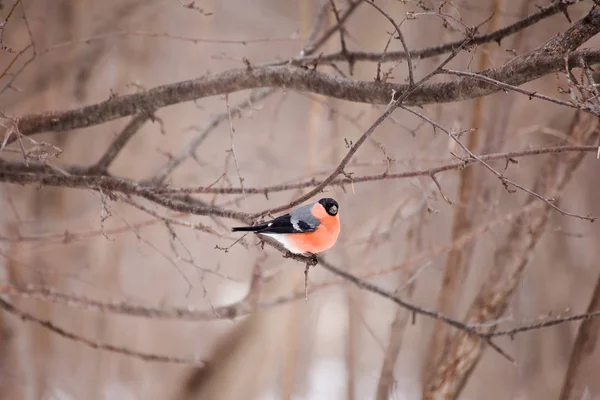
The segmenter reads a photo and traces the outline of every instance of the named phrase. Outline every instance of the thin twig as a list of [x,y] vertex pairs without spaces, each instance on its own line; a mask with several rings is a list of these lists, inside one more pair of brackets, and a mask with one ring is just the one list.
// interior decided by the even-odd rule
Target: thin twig
[[[32,32],[28,17],[23,2],[19,0],[15,4],[20,6],[22,12],[22,16],[29,39],[30,44],[21,52],[16,56],[18,57],[28,49],[31,48],[32,50],[32,54],[30,58],[24,62],[22,66],[15,72],[11,76],[0,90],[0,95],[4,93],[8,88],[12,87],[12,84],[19,75],[37,58],[37,47],[34,41]],[[7,73],[9,69],[7,68],[0,76],[0,78],[3,77],[5,73]],[[11,15],[14,10],[14,7],[10,12]],[[16,59],[16,58],[12,60],[11,65]]]
[[[345,29],[341,23],[340,15],[337,8],[335,4],[335,0],[329,0],[330,5],[335,17],[337,25],[340,26],[339,32],[341,51],[342,54],[348,54],[345,38]],[[351,58],[346,58],[349,66],[349,72],[352,77],[354,68],[354,63]],[[366,2],[369,3],[369,1]]]
[[[394,35],[393,31],[389,36],[380,59],[377,63],[376,70],[376,76],[375,81],[381,81],[381,65],[382,65],[385,54],[386,54],[392,39]],[[384,75],[384,80],[382,81],[386,81],[387,75]]]
[[38,318],[24,311],[20,310],[10,303],[0,298],[0,308],[9,313],[14,315],[24,321],[31,322],[48,330],[64,338],[80,343],[97,350],[102,350],[127,356],[145,361],[182,364],[191,365],[204,365],[203,361],[196,359],[187,359],[169,356],[160,355],[152,353],[144,353],[135,351],[124,347],[120,347],[88,339],[66,330],[56,325],[49,321]]
[[446,69],[442,69],[441,73],[458,76],[467,77],[471,77],[496,86],[502,89],[514,91],[525,95],[530,98],[536,98],[556,104],[570,108],[579,109],[587,111],[591,111],[587,107],[583,107],[572,103],[553,98],[548,96],[522,89],[516,86],[504,83],[480,74],[467,71],[459,71]]
[[233,159],[241,189],[242,189],[242,194],[245,198],[244,186],[243,183],[244,179],[241,174],[239,165],[235,151],[234,141],[234,137],[233,135],[235,131],[232,120],[230,107],[229,104],[228,97],[226,94],[225,100],[228,117],[229,124],[230,142],[230,147],[229,151]]
[[139,130],[150,117],[150,114],[144,113],[136,116],[131,120],[114,140],[107,150],[97,163],[88,168],[87,173],[91,175],[98,174],[104,174],[115,159],[128,142]]
[[[319,258],[319,265],[330,272],[341,277],[345,280],[354,284],[358,287],[388,299],[407,310],[417,314],[424,315],[445,323],[462,331],[470,335],[480,336],[475,329],[462,322],[451,318],[432,310],[412,304],[403,300],[394,294],[380,287],[361,279],[330,264],[321,258]],[[482,337],[482,339],[501,355],[512,362],[512,358],[488,338]]]
[[[198,130],[198,134],[193,137],[185,148],[176,156],[170,158],[168,162],[157,171],[153,178],[148,180],[149,183],[157,184],[162,184],[169,175],[188,158],[193,156],[197,150],[208,137],[222,122],[227,121],[230,116],[229,109],[212,118],[202,129]],[[235,105],[231,111],[231,117],[240,117],[243,110],[250,108],[256,103],[268,97],[276,91],[276,89],[268,88],[258,90],[254,92],[245,100]]]
[[[561,0],[544,7],[540,7],[537,12],[523,19],[498,30],[485,34],[473,36],[471,44],[475,46],[493,42],[500,44],[503,39],[521,31],[536,24],[542,20],[561,12],[563,8],[569,7],[584,0]],[[320,63],[327,63],[346,60],[348,55],[356,62],[377,62],[381,59],[383,62],[398,61],[405,59],[408,53],[405,51],[399,51],[384,53],[358,51],[354,51],[344,56],[340,52],[327,55],[323,55],[319,57]],[[410,55],[415,59],[421,59],[433,57],[448,53],[461,44],[462,40],[452,42],[422,49],[418,49],[410,51]],[[314,55],[313,57],[306,57],[297,61],[302,63],[309,64],[318,58]]]
[[500,330],[486,333],[482,333],[482,336],[491,338],[504,336],[513,337],[518,334],[534,330],[542,329],[570,322],[590,320],[600,317],[600,311],[593,311],[591,312],[564,317],[560,317],[553,319],[544,321],[537,323],[506,330]]
[[406,58],[408,67],[409,83],[409,87],[413,87],[415,85],[414,76],[414,72],[412,60],[412,57],[408,49],[407,44],[399,26],[386,12],[372,1],[367,1],[367,3],[373,7],[378,11],[392,24],[396,31],[406,54]]
[[310,44],[301,51],[299,58],[303,58],[309,56],[313,54],[334,34],[340,29],[342,28],[348,18],[355,12],[357,8],[364,0],[356,0],[349,3],[349,8],[340,16],[337,24],[329,29],[317,40]]
[[314,42],[319,37],[317,37],[322,28],[327,15],[327,0],[322,0],[322,3],[318,11],[314,21],[312,25],[311,31],[309,37],[305,46],[306,49],[313,47]]
[[13,14],[16,8],[21,2],[21,0],[16,0],[13,4],[7,15],[4,19],[4,20],[0,25],[0,46],[2,46],[1,50],[4,50],[5,45],[3,43],[4,35],[6,26]]
[[[432,175],[447,171],[463,169],[476,163],[478,159],[486,161],[505,160],[517,159],[522,157],[546,154],[556,154],[566,152],[597,152],[597,146],[551,146],[541,148],[482,155],[478,155],[477,158],[467,158],[458,162],[453,162],[429,168],[413,170],[397,173],[390,173],[386,172],[378,174],[360,176],[352,175],[352,179],[348,178],[338,178],[330,182],[329,186],[343,186],[352,183],[360,183],[384,180],[404,179]],[[243,193],[241,188],[228,187],[218,188],[207,186],[202,187],[174,188],[157,188],[158,193],[171,194],[222,194],[226,195]],[[247,187],[243,190],[248,194],[265,194],[314,187],[321,184],[320,180],[312,179],[307,181],[259,187]]]
[[437,128],[443,131],[469,155],[469,157],[474,159],[499,178],[504,185],[511,185],[526,193],[535,197],[542,201],[563,215],[593,222],[597,219],[597,217],[587,216],[568,212],[557,206],[552,199],[543,196],[509,179],[488,164],[488,163],[477,156],[469,149],[451,132],[436,122],[421,113],[409,108],[403,107],[402,108],[425,120]]

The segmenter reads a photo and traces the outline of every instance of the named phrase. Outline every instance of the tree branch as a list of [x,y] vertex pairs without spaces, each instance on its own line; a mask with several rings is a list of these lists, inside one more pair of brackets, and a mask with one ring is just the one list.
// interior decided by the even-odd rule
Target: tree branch
[[172,363],[191,365],[204,365],[204,362],[196,359],[184,359],[176,357],[166,356],[150,353],[142,353],[126,348],[104,343],[97,342],[80,336],[55,325],[49,321],[40,319],[28,313],[18,309],[10,303],[0,298],[0,309],[14,315],[24,321],[31,322],[65,338],[85,345],[92,348],[111,352],[139,359],[145,361]]
[[[338,186],[384,180],[393,180],[435,175],[442,172],[462,169],[475,164],[479,161],[509,160],[529,156],[548,154],[556,154],[566,152],[597,152],[599,146],[554,146],[517,151],[482,155],[456,162],[449,163],[429,168],[412,170],[404,172],[394,173],[385,172],[380,174],[357,176],[353,175],[351,179],[346,177],[334,179],[327,186]],[[226,195],[237,194],[242,194],[242,188],[230,187],[204,187],[173,188],[156,188],[158,193],[167,195],[178,194],[222,194]],[[301,182],[260,187],[245,187],[243,191],[247,194],[260,194],[267,195],[271,193],[320,186],[323,181],[315,179]],[[20,167],[25,168],[24,163],[17,163]]]
[[90,167],[88,171],[88,174],[92,175],[105,173],[111,164],[131,138],[134,136],[150,117],[149,113],[144,113],[134,117],[114,140],[108,149],[96,164]]
[[[160,168],[156,174],[148,181],[154,184],[162,184],[171,173],[188,158],[193,156],[197,149],[216,128],[221,123],[228,120],[229,116],[228,110],[215,116],[192,138],[187,146],[176,156],[170,158],[166,164]],[[276,91],[269,88],[257,91],[251,94],[248,99],[241,102],[232,107],[232,117],[241,115],[241,111],[250,107],[255,103],[266,98]]]
[[[415,85],[412,59],[412,55],[410,53],[405,39],[400,28],[391,16],[373,2],[368,1],[367,3],[373,7],[382,14],[385,18],[389,20],[392,25],[397,33],[405,52],[408,70],[409,82],[409,86],[411,87]],[[455,47],[462,47],[461,42]],[[393,32],[392,35],[393,38]]]
[[152,189],[140,185],[134,181],[126,179],[103,176],[65,175],[55,175],[26,172],[12,173],[4,167],[0,170],[0,181],[9,182],[19,184],[31,184],[35,183],[48,186],[56,186],[70,188],[88,189],[109,192],[118,192],[142,197],[154,202],[166,208],[176,211],[188,213],[196,215],[207,215],[235,219],[248,223],[252,223],[252,219],[247,213],[202,205],[197,205],[183,199],[172,198],[159,195]]
[[[472,41],[472,45],[480,45],[496,41],[499,45],[503,39],[520,31],[534,25],[542,20],[561,12],[570,6],[583,1],[584,0],[558,0],[545,7],[540,7],[539,11],[517,22],[495,31],[487,34],[473,36]],[[407,57],[407,51],[397,51],[382,53],[358,51],[350,51],[345,56],[340,52],[318,57],[319,62],[324,63],[328,63],[338,61],[345,61],[349,56],[355,62],[380,62],[400,61]],[[414,59],[421,59],[433,57],[451,52],[463,42],[460,40],[440,45],[411,51],[410,54]],[[306,57],[299,61],[307,64],[316,60],[316,56],[311,57]]]
[[[375,82],[358,81],[305,68],[290,66],[265,66],[232,70],[187,81],[170,84],[133,94],[118,96],[97,104],[71,110],[27,115],[17,119],[17,126],[21,134],[28,135],[49,131],[60,131],[87,127],[141,112],[147,112],[171,105],[201,98],[261,87],[282,87],[299,91],[306,91],[350,101],[377,104],[387,104],[393,91],[401,96],[409,90],[409,85]],[[567,30],[532,52],[516,57],[502,67],[484,71],[479,74],[500,82],[515,86],[537,79],[550,73],[564,69],[567,53],[569,65],[578,65],[581,58],[589,65],[600,63],[600,50],[586,50],[570,53],[600,31],[600,10],[594,8],[591,12]],[[459,101],[492,94],[500,90],[497,86],[471,77],[446,82],[426,84],[412,91],[402,104],[409,106]]]

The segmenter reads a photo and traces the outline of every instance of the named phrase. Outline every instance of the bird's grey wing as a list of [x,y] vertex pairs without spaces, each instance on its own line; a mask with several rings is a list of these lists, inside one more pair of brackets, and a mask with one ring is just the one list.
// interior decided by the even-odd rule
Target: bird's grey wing
[[296,209],[290,213],[290,222],[296,231],[300,233],[303,232],[314,232],[321,223],[318,219],[313,216],[311,210],[314,204],[310,204],[308,205],[302,206]]

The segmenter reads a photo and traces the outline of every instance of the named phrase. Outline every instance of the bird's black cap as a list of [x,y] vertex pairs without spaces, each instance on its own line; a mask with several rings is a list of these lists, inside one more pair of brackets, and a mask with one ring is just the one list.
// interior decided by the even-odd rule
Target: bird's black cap
[[339,206],[335,199],[329,198],[323,198],[318,201],[325,209],[328,214],[333,216],[337,215],[339,208]]

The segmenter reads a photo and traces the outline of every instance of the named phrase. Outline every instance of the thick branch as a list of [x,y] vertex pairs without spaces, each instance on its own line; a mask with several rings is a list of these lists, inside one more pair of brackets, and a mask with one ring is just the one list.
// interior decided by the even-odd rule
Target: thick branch
[[4,168],[7,164],[0,164],[4,166],[0,169],[0,181],[21,184],[38,184],[48,186],[56,186],[68,188],[90,189],[99,191],[118,192],[125,194],[139,196],[145,198],[171,210],[188,213],[196,215],[207,215],[235,219],[249,223],[253,222],[248,213],[201,205],[197,205],[177,199],[156,194],[155,190],[140,185],[134,181],[126,179],[103,176],[61,175],[55,175],[25,172],[10,172],[8,168]]
[[[162,86],[138,93],[114,97],[101,103],[67,111],[27,115],[18,119],[18,128],[22,134],[28,135],[49,131],[60,131],[87,127],[130,115],[151,111],[171,105],[201,98],[261,87],[282,87],[299,91],[306,91],[350,101],[377,104],[387,104],[394,90],[400,96],[409,89],[409,85],[359,81],[295,66],[267,66],[230,70],[222,73]],[[600,31],[600,10],[594,9],[588,15],[568,29],[534,51],[515,58],[502,67],[481,72],[482,75],[510,85],[517,86],[565,68],[565,55],[572,52]],[[498,86],[470,77],[441,83],[426,84],[411,92],[403,104],[408,106],[459,101],[492,94],[499,90]],[[569,54],[569,64],[575,66],[583,58],[588,65],[600,64],[600,50],[585,50]]]

